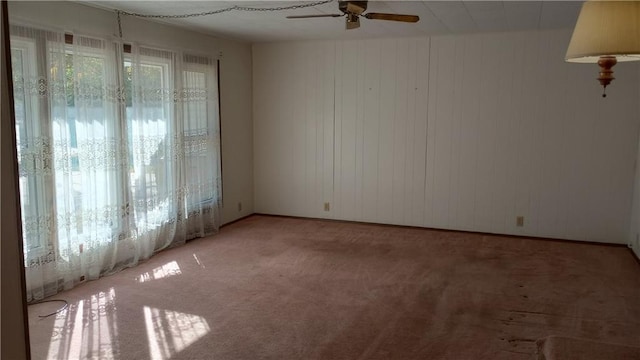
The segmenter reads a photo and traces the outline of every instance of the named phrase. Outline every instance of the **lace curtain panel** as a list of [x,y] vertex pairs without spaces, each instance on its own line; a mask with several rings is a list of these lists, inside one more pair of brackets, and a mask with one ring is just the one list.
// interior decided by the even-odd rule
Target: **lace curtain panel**
[[133,45],[130,53],[124,53],[122,44],[117,41],[74,34],[72,44],[66,43],[64,33],[14,25],[11,29],[11,42],[23,235],[28,301],[38,300],[79,283],[132,266],[162,249],[217,232],[220,214],[220,143],[216,65],[211,58]]

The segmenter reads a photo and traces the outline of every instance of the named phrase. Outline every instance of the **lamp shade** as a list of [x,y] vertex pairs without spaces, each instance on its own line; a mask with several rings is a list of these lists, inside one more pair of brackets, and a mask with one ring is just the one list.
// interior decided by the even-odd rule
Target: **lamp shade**
[[601,56],[615,56],[618,62],[640,60],[640,1],[611,1],[595,0],[585,2],[582,7],[566,55],[565,60],[569,62],[588,63],[597,63]]

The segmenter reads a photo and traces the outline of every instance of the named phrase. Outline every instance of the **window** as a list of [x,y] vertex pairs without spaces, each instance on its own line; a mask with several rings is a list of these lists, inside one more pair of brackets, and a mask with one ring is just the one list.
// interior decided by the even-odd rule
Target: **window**
[[119,216],[123,198],[117,193],[122,187],[122,179],[117,175],[118,164],[108,160],[105,154],[116,150],[120,128],[117,123],[117,101],[111,97],[108,77],[110,65],[101,42],[84,41],[79,44],[66,45],[64,54],[51,54],[64,57],[64,72],[65,106],[53,107],[58,111],[53,114],[53,133],[55,168],[54,176],[55,182],[54,195],[58,221],[63,221],[57,225],[58,240],[70,245],[71,253],[83,252],[85,244],[108,246],[112,239],[124,236],[125,221]]
[[[217,96],[217,87],[218,81],[214,65],[209,59],[195,56],[185,56],[185,69],[182,74],[186,93],[183,97],[189,100],[184,102],[183,114],[185,131],[184,140],[186,149],[185,162],[185,176],[191,188],[201,192],[201,196],[196,197],[193,202],[187,205],[187,212],[199,207],[209,207],[219,200],[206,195],[216,193],[211,191],[216,183],[215,179],[220,176],[219,157],[215,156],[219,144],[210,140],[219,138],[219,126],[217,122],[218,114],[218,101],[209,101],[208,96]],[[207,92],[202,89],[209,89]]]
[[[136,210],[136,226],[156,228],[170,219],[171,208],[170,199],[175,191],[175,184],[171,175],[176,168],[172,157],[166,155],[170,150],[171,119],[173,111],[173,104],[167,101],[171,84],[170,75],[173,71],[170,57],[161,57],[141,54],[135,68],[130,57],[126,58],[124,65],[125,75],[126,111],[128,146],[130,157],[130,185]],[[134,90],[134,77],[138,78]]]
[[130,266],[164,248],[216,232],[219,224],[220,198],[220,175],[217,77],[215,63],[209,58],[132,45],[130,53],[124,54],[122,44],[99,38],[74,36],[72,42],[64,34],[13,25],[11,40],[19,172],[28,299],[37,299],[53,294],[62,288],[70,288],[77,282]]
[[37,120],[40,116],[41,110],[36,98],[28,95],[40,90],[35,59],[36,47],[35,40],[24,39],[12,39],[11,46],[11,58],[13,74],[17,153],[19,168],[19,182],[23,232],[25,238],[30,240],[24,242],[24,252],[37,252],[41,254],[45,252],[41,219],[46,216],[38,216],[43,207],[42,200],[44,196],[44,185],[41,178],[34,176],[36,168],[42,166],[40,154],[44,145],[43,141],[32,141],[31,139],[41,139],[40,133],[41,129],[37,126]]

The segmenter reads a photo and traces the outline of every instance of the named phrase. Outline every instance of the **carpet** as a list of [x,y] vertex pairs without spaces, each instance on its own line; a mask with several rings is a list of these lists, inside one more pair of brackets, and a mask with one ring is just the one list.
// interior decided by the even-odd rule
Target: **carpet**
[[633,346],[640,343],[640,266],[626,247],[622,247],[368,224],[255,215],[225,227],[216,236],[191,241],[187,245],[162,252],[138,266],[56,295],[53,299],[66,299],[71,306],[53,317],[37,318],[58,308],[58,303],[47,303],[28,307],[33,359],[532,359],[537,349],[536,340],[553,335]]

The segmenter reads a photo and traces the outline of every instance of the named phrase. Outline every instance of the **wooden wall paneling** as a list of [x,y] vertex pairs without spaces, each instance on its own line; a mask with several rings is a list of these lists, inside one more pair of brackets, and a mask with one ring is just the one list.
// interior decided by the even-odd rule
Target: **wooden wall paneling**
[[[254,92],[252,108],[255,114],[263,114],[260,118],[256,118],[253,123],[255,135],[259,131],[264,131],[264,119],[271,116],[276,110],[268,108],[270,103],[265,95],[269,78],[263,68],[270,57],[265,54],[270,50],[275,51],[273,47],[267,47],[259,45],[254,45],[253,50],[253,56],[261,61],[253,61],[252,71],[253,73],[253,86]],[[266,176],[266,170],[267,166],[264,162],[260,163],[256,161],[254,164],[254,206],[256,211],[263,211],[263,205],[266,201],[266,194],[263,186]],[[267,140],[265,136],[258,136],[254,135],[254,160],[259,159],[258,150],[267,147],[263,145]],[[260,159],[265,159],[261,156]]]
[[540,54],[541,44],[547,39],[541,38],[541,34],[535,33],[526,33],[523,38],[524,46],[524,60],[520,68],[528,70],[523,71],[522,88],[523,102],[520,108],[520,124],[518,134],[518,148],[519,160],[516,166],[518,175],[516,179],[516,216],[524,216],[524,224],[520,233],[524,235],[537,235],[538,200],[536,192],[540,172],[539,149],[540,140],[539,127],[539,121],[542,101],[545,85],[540,79],[543,75],[544,66],[540,66],[547,60],[545,54]]
[[[259,80],[255,82],[254,113],[262,114],[254,122],[254,131],[256,135],[254,141],[255,170],[256,174],[255,190],[256,196],[256,211],[283,214],[292,211],[287,204],[292,196],[284,197],[282,191],[286,186],[294,183],[287,183],[288,179],[282,179],[281,173],[291,173],[291,151],[287,140],[291,141],[292,137],[280,140],[280,133],[290,133],[291,127],[286,125],[292,117],[289,99],[293,93],[294,88],[282,86],[296,73],[285,67],[284,54],[290,54],[291,50],[290,46],[280,45],[274,47],[264,46],[255,47],[256,56],[262,60],[254,62],[254,71]],[[281,87],[283,91],[277,92],[269,90],[274,86]]]
[[393,186],[394,164],[394,135],[395,127],[398,121],[395,117],[397,81],[397,65],[398,51],[397,47],[398,41],[394,39],[381,40],[380,90],[378,99],[379,109],[378,154],[377,179],[378,177],[378,201],[376,205],[378,215],[374,218],[376,222],[388,223],[392,223],[393,219]]
[[[274,47],[267,47],[256,44],[253,48],[253,54],[256,58],[260,58],[262,61],[253,61],[253,82],[254,80],[253,112],[263,114],[259,121],[254,120],[253,124],[254,128],[254,135],[259,131],[264,131],[264,119],[273,116],[275,109],[269,109],[270,103],[265,95],[269,78],[264,70],[264,67],[270,58],[267,54],[270,51],[275,51]],[[254,174],[255,178],[254,185],[254,205],[256,211],[264,211],[263,206],[266,202],[266,195],[263,184],[265,183],[267,167],[263,161],[262,163],[254,162]],[[254,160],[258,159],[258,149],[267,148],[264,144],[267,140],[265,136],[254,136]]]
[[[640,135],[640,124],[637,120],[640,116],[640,65],[636,62],[622,64],[620,76],[624,78],[625,88],[624,94],[633,94],[630,96],[620,95],[620,102],[619,107],[621,116],[624,120],[616,130],[619,135],[618,140],[618,144],[625,154],[637,153],[637,147],[633,145],[638,143],[638,139]],[[616,191],[616,198],[612,201],[618,201],[623,204],[623,208],[631,209],[633,200],[632,196],[628,196],[625,190],[633,185],[635,158],[628,157],[625,162],[617,163],[617,169],[613,170],[621,174],[612,186]],[[617,218],[623,224],[616,230],[620,239],[624,238],[623,228],[629,228],[631,224],[630,214],[626,217],[619,211]],[[639,112],[630,111],[631,108]]]
[[405,191],[407,178],[405,177],[407,164],[406,162],[412,158],[412,154],[406,150],[411,146],[407,140],[408,116],[409,88],[408,90],[409,78],[409,53],[410,43],[409,39],[398,39],[396,42],[395,85],[394,104],[392,120],[393,130],[393,144],[391,201],[389,205],[392,211],[391,223],[396,224],[405,224],[404,213],[404,205],[410,200],[405,198]]
[[[637,138],[635,143],[639,145],[636,148],[636,155],[634,185],[632,200],[632,206],[630,216],[630,230],[628,238],[628,243],[631,247],[637,257],[640,258],[640,168],[639,164],[640,160],[640,146],[639,141]],[[640,65],[636,69],[636,76],[638,80],[636,84],[636,90],[640,95]],[[640,102],[637,102],[636,107],[640,114]]]
[[621,63],[616,72],[616,84],[612,83],[612,89],[608,89],[609,96],[605,99],[598,99],[601,104],[601,121],[598,125],[601,143],[599,145],[602,153],[619,154],[615,157],[600,155],[601,163],[599,174],[603,188],[597,189],[600,198],[599,215],[606,226],[602,227],[602,241],[611,242],[622,242],[626,237],[625,229],[629,229],[629,212],[631,208],[631,197],[626,189],[632,185],[634,157],[630,154],[635,153],[633,142],[637,141],[638,127],[638,114],[633,112],[637,107],[637,102],[640,97],[637,84],[638,80],[635,69],[639,65],[635,63]]
[[[595,110],[596,120],[593,125],[592,131],[593,131],[590,154],[591,162],[591,170],[588,174],[588,178],[583,181],[589,183],[592,194],[585,211],[591,219],[597,219],[602,222],[597,228],[591,229],[591,233],[588,235],[590,239],[602,239],[602,241],[606,241],[609,226],[605,220],[610,220],[607,207],[608,197],[611,196],[610,181],[610,177],[614,175],[610,173],[612,163],[614,160],[609,158],[608,151],[614,145],[614,131],[615,123],[620,120],[617,116],[616,110],[612,108],[609,101],[603,102],[599,95],[593,99],[597,105]],[[611,100],[611,94],[609,94],[609,99],[605,100]]]
[[506,68],[510,73],[509,79],[510,83],[506,83],[505,87],[509,98],[502,103],[505,108],[505,118],[501,123],[505,128],[506,134],[501,135],[506,137],[507,157],[508,166],[505,173],[506,184],[503,190],[504,194],[504,232],[512,234],[522,233],[523,227],[517,227],[516,218],[520,215],[518,205],[518,193],[520,168],[524,166],[520,140],[521,131],[523,120],[523,107],[527,100],[524,94],[523,84],[526,71],[522,71],[525,61],[525,44],[527,38],[525,33],[514,33],[509,36],[509,46],[512,50],[507,59],[507,64]]
[[[350,204],[348,199],[343,199],[343,192],[348,191],[348,187],[345,187],[343,176],[345,176],[343,161],[343,141],[344,125],[343,121],[344,103],[344,87],[343,83],[344,79],[343,73],[344,63],[344,58],[343,60],[345,41],[336,41],[334,53],[334,79],[335,87],[334,92],[335,100],[334,104],[335,108],[334,113],[334,167],[333,171],[334,181],[334,192],[331,212],[331,216],[336,219],[343,219],[349,211],[347,210]],[[350,194],[356,193],[353,186]]]
[[464,88],[466,42],[461,38],[457,38],[455,42],[453,63],[454,70],[453,83],[453,104],[450,115],[451,127],[451,139],[448,145],[450,157],[448,189],[447,200],[448,208],[445,215],[448,228],[453,228],[457,227],[459,222],[458,215],[458,207],[457,194],[459,190],[458,186],[460,175],[460,165],[461,149],[462,145],[461,140],[462,114],[463,109],[459,105],[462,100],[462,95]]
[[379,203],[378,198],[379,135],[381,106],[380,101],[381,66],[382,50],[381,42],[377,40],[367,40],[365,43],[365,57],[364,61],[365,73],[365,88],[364,107],[363,130],[363,145],[362,202],[362,220],[374,222],[379,218],[377,212]]
[[[566,117],[568,132],[572,141],[565,147],[566,164],[567,168],[565,181],[570,184],[566,190],[566,206],[570,209],[582,209],[582,211],[567,211],[565,218],[566,224],[564,234],[565,238],[581,238],[586,239],[592,236],[590,226],[584,226],[589,223],[590,201],[592,190],[590,176],[599,170],[595,168],[592,159],[593,143],[597,135],[594,131],[596,122],[602,121],[593,116],[601,102],[600,95],[600,88],[593,75],[594,68],[586,64],[578,66],[569,66],[567,70],[569,86],[568,91],[567,106],[569,110]],[[592,99],[592,101],[584,101],[584,99]]]
[[435,91],[429,93],[435,102],[434,117],[429,119],[429,124],[433,124],[432,153],[433,165],[432,169],[433,173],[431,187],[432,195],[431,210],[433,226],[441,228],[449,228],[449,199],[451,182],[451,156],[453,128],[452,117],[455,105],[455,78],[460,75],[455,67],[455,60],[457,37],[448,37],[437,50],[437,71],[431,74],[431,81],[435,81]]
[[[322,139],[323,143],[323,161],[321,170],[323,182],[322,197],[322,202],[317,206],[324,211],[324,202],[330,203],[330,210],[333,206],[334,194],[334,164],[335,134],[334,130],[335,114],[335,50],[336,46],[335,42],[327,41],[322,44],[322,52],[321,56],[322,62],[320,70],[323,85],[322,88],[322,117],[323,135]],[[322,217],[329,218],[333,218],[333,210],[328,212],[324,212]]]
[[497,104],[496,94],[498,90],[497,80],[501,66],[495,66],[496,52],[500,50],[501,45],[495,37],[482,35],[477,38],[482,44],[482,54],[479,58],[482,65],[482,73],[480,80],[479,106],[477,135],[479,140],[477,144],[477,162],[475,166],[475,202],[474,229],[485,232],[491,232],[492,208],[494,200],[494,183],[496,178],[500,176],[496,167],[496,121],[495,108]]
[[437,81],[439,70],[440,61],[439,60],[441,49],[447,40],[447,37],[439,37],[437,38],[431,38],[430,43],[428,77],[428,93],[426,113],[427,115],[427,130],[426,149],[425,172],[425,200],[423,226],[430,227],[436,226],[433,220],[434,200],[434,181],[435,173],[434,169],[435,159],[435,150],[437,127],[436,118],[437,120],[437,96],[438,92]]
[[480,140],[478,135],[480,126],[479,115],[480,105],[481,80],[485,65],[480,61],[482,57],[482,42],[475,37],[467,37],[462,40],[464,44],[464,62],[461,69],[463,82],[463,86],[458,105],[461,110],[461,116],[459,124],[458,149],[459,158],[457,163],[458,169],[457,182],[453,184],[455,191],[454,197],[456,213],[456,227],[463,230],[474,230],[475,217],[476,183],[476,167],[478,156],[477,148]]
[[325,83],[323,74],[324,60],[325,42],[318,42],[314,47],[310,61],[312,67],[307,71],[315,73],[312,85],[314,89],[314,99],[311,114],[313,118],[313,132],[315,136],[314,147],[308,150],[313,153],[315,169],[313,171],[313,180],[308,185],[315,193],[313,200],[307,206],[313,217],[323,218],[328,213],[324,211],[324,164],[325,160],[324,141],[325,133],[324,110],[324,103]]
[[321,217],[324,215],[323,192],[323,175],[322,173],[324,161],[323,141],[324,137],[323,111],[323,89],[324,85],[321,73],[322,59],[322,42],[313,44],[313,49],[310,53],[307,72],[311,76],[307,85],[309,90],[312,95],[307,109],[308,123],[308,134],[313,137],[312,146],[310,143],[307,149],[308,153],[308,158],[311,158],[313,163],[308,165],[309,170],[308,173],[312,174],[308,181],[308,190],[313,196],[307,204],[307,211],[314,217]]
[[[620,63],[607,99],[600,98],[600,89],[593,78],[598,69],[588,65],[567,64],[561,61],[570,33],[562,31],[550,31],[402,39],[334,41],[256,45],[254,67],[254,128],[256,209],[262,212],[501,233],[614,242],[625,242],[629,235],[629,212],[638,139],[638,70]],[[516,216],[524,216],[524,227],[516,227]],[[331,202],[331,212],[324,212],[323,202]]]
[[321,190],[320,183],[317,172],[317,163],[321,155],[318,151],[318,140],[317,136],[318,132],[323,130],[318,128],[318,94],[319,92],[317,80],[318,76],[317,71],[319,51],[318,47],[318,43],[304,43],[303,48],[305,65],[304,84],[304,91],[298,94],[302,96],[301,102],[305,107],[305,112],[303,120],[306,125],[305,133],[306,141],[304,152],[306,156],[305,165],[305,171],[306,175],[305,184],[305,192],[306,196],[304,206],[304,215],[314,217],[320,212],[316,210],[316,204],[320,203],[318,194]]
[[[407,42],[407,61],[404,67],[404,76],[406,80],[404,88],[406,99],[405,109],[406,125],[403,133],[399,134],[400,140],[404,145],[404,157],[398,160],[402,165],[403,171],[400,176],[403,186],[399,197],[403,199],[401,203],[395,204],[394,217],[394,222],[407,225],[413,225],[412,213],[415,201],[413,194],[415,182],[414,173],[416,167],[415,140],[416,124],[416,98],[418,85],[418,58],[417,56],[419,39],[409,39]],[[394,183],[399,180],[394,179]],[[425,64],[419,64],[421,67]]]
[[[618,210],[618,214],[617,218],[621,224],[615,231],[619,234],[617,240],[625,238],[624,229],[630,228],[631,224],[631,219],[630,215],[633,201],[633,197],[628,195],[626,189],[633,187],[635,170],[635,164],[636,156],[630,154],[637,154],[637,146],[640,136],[640,97],[640,65],[636,62],[627,63],[622,64],[621,68],[620,77],[624,79],[625,86],[623,91],[619,97],[620,101],[618,108],[620,113],[620,117],[624,119],[616,129],[618,142],[617,143],[624,154],[628,154],[626,161],[618,163],[614,173],[620,173],[612,187],[616,192],[616,196],[611,203],[622,203],[622,211]],[[624,216],[624,209],[628,208],[629,216]],[[631,96],[624,96],[627,94],[631,94]]]
[[[566,169],[565,162],[566,144],[570,138],[567,133],[566,119],[567,109],[564,105],[567,97],[566,91],[567,72],[566,66],[570,65],[557,61],[551,62],[542,57],[541,62],[546,64],[546,70],[539,79],[544,82],[544,89],[541,107],[541,115],[538,119],[541,136],[538,151],[541,157],[540,166],[540,181],[537,190],[539,200],[538,209],[538,232],[541,236],[550,237],[554,234],[560,234],[564,233],[565,205],[566,196],[563,190],[564,177]],[[542,42],[540,52],[542,54],[562,54],[569,39],[560,39],[556,37]]]
[[308,60],[310,56],[305,47],[298,43],[291,43],[288,50],[292,60],[288,72],[279,74],[286,81],[280,83],[279,89],[284,90],[288,96],[278,105],[291,109],[284,122],[289,125],[284,131],[276,135],[276,140],[289,144],[288,154],[283,160],[289,158],[291,164],[288,172],[280,173],[278,177],[283,185],[279,195],[289,198],[291,205],[288,211],[297,216],[309,216],[306,204],[310,201],[309,197],[313,196],[314,192],[308,193],[308,180],[311,175],[308,168],[310,164],[307,147],[310,140],[315,138],[308,132],[308,125],[307,112],[309,91],[308,84]]
[[[268,151],[271,156],[267,159],[267,163],[273,166],[271,181],[271,185],[269,189],[277,199],[274,204],[268,204],[279,214],[284,214],[300,211],[300,198],[304,193],[304,182],[295,177],[282,178],[282,173],[296,173],[300,166],[291,150],[295,148],[298,140],[296,131],[304,131],[297,120],[301,116],[303,109],[298,107],[294,97],[296,93],[298,84],[293,79],[304,72],[303,63],[301,59],[302,55],[293,44],[284,45],[284,53],[279,55],[275,61],[284,62],[284,54],[289,53],[297,59],[294,66],[287,72],[286,68],[279,65],[272,79],[274,85],[283,88],[288,81],[293,85],[284,90],[282,95],[273,100],[280,108],[277,117],[273,119],[273,123],[268,123],[271,147]],[[292,192],[285,192],[287,188],[295,190]],[[293,134],[283,138],[282,134]],[[271,68],[265,71],[272,71]]]
[[507,222],[515,224],[515,218],[512,214],[512,207],[513,195],[510,173],[510,169],[513,165],[512,155],[517,151],[512,140],[515,135],[511,110],[512,100],[512,88],[514,73],[523,71],[513,63],[515,50],[515,37],[511,34],[494,34],[495,40],[493,46],[494,56],[498,59],[503,59],[503,62],[492,71],[494,77],[492,81],[497,87],[493,94],[489,116],[493,118],[492,122],[494,137],[492,153],[494,170],[493,178],[490,183],[491,195],[491,216],[489,222],[489,227],[493,233],[503,233],[507,231]]
[[369,91],[367,87],[367,77],[368,67],[366,67],[368,42],[358,41],[353,47],[356,54],[356,60],[357,68],[355,69],[356,77],[356,117],[355,150],[356,158],[355,178],[356,190],[354,204],[355,213],[353,215],[353,220],[364,221],[364,167],[365,159],[364,155],[365,123],[365,117],[369,110],[366,108]]
[[[340,153],[336,160],[336,174],[339,178],[340,187],[336,197],[336,209],[341,218],[353,220],[355,211],[355,197],[358,191],[355,177],[356,169],[356,150],[355,146],[357,105],[356,101],[357,91],[357,70],[359,65],[357,61],[357,54],[354,41],[342,41],[338,43],[339,50],[336,55],[336,62],[341,69],[337,75],[336,87],[337,103],[341,104],[336,110],[336,125],[339,130],[340,136],[335,139]],[[338,118],[340,124],[338,128]]]
[[415,78],[417,82],[415,90],[415,127],[412,135],[414,139],[413,151],[414,155],[412,170],[413,181],[413,185],[410,196],[413,202],[409,224],[419,226],[424,224],[425,214],[425,190],[427,151],[427,140],[428,114],[427,107],[429,95],[430,44],[431,39],[425,38],[416,39],[416,67]]

